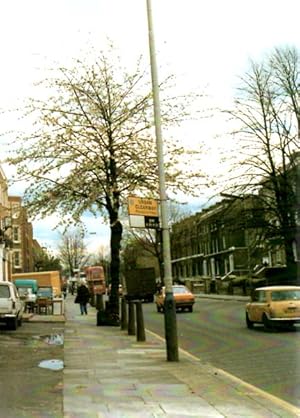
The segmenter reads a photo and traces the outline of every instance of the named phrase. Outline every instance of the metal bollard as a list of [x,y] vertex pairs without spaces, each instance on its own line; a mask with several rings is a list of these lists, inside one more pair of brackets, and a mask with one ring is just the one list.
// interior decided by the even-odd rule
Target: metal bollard
[[102,294],[96,294],[96,309],[99,311],[104,311],[104,307],[103,296]]
[[142,307],[142,302],[140,301],[138,301],[135,303],[136,307],[136,313],[137,331],[137,341],[146,341],[145,331],[144,324],[143,312]]
[[129,301],[128,306],[129,313],[128,326],[128,335],[136,335],[135,322],[135,316],[134,303],[131,301]]
[[166,335],[168,335],[168,339],[166,339],[167,351],[167,361],[179,361],[178,354],[178,340],[177,333],[176,314],[176,310],[174,298],[172,292],[166,292],[165,303],[164,301],[165,316],[164,314]]
[[125,330],[128,329],[127,314],[126,300],[123,296],[121,299],[121,330]]

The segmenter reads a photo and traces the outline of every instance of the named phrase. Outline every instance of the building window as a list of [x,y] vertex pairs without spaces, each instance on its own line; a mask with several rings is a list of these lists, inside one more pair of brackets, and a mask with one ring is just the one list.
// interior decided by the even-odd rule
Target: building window
[[19,227],[13,227],[13,241],[15,242],[19,242],[20,240]]
[[19,253],[19,251],[15,251],[13,255],[14,257],[14,267],[20,267],[21,263],[20,251]]
[[234,270],[234,256],[235,255],[231,254],[229,256],[229,270],[232,271]]
[[222,236],[222,240],[223,250],[227,249],[226,248],[226,239],[225,235]]

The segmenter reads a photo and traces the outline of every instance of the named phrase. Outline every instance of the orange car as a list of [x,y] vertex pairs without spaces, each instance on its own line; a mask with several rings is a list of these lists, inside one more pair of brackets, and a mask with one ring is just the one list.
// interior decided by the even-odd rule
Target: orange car
[[260,323],[264,325],[265,329],[271,328],[272,326],[283,325],[292,325],[295,323],[300,323],[300,286],[267,286],[255,289],[250,302],[246,306],[246,324],[248,328],[253,328],[254,323]]
[[[175,302],[176,310],[180,309],[182,310],[188,309],[191,313],[193,310],[193,306],[195,302],[195,297],[186,286],[182,285],[173,285],[172,288]],[[162,287],[161,291],[156,295],[155,304],[156,302],[157,312],[164,312],[165,291],[165,287]]]

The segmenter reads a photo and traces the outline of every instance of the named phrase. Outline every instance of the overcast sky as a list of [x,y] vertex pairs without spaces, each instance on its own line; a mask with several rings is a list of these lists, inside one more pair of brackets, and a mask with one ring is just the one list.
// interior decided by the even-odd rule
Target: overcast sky
[[[191,89],[206,89],[217,105],[231,100],[238,77],[247,70],[249,59],[259,60],[275,46],[293,45],[299,47],[299,26],[300,4],[299,0],[192,0],[152,0],[153,16],[158,64],[160,69],[160,75],[175,74],[178,79],[178,85]],[[1,0],[0,5],[1,73],[0,82],[0,110],[6,110],[15,106],[23,99],[34,94],[33,83],[43,78],[43,69],[52,67],[54,63],[68,64],[72,58],[78,57],[91,45],[100,50],[105,49],[107,38],[111,39],[119,50],[124,65],[130,65],[141,54],[148,58],[148,42],[146,0]],[[34,236],[45,245],[54,244],[51,229],[53,219],[46,223],[34,223]],[[107,228],[103,228],[93,220],[87,227],[90,232],[97,232],[89,241],[90,246],[97,240],[108,242]],[[215,121],[200,121],[196,130],[212,136],[218,132]],[[15,122],[13,114],[3,113],[0,118],[1,131],[13,129]],[[9,178],[10,170],[4,165],[4,170]],[[12,189],[11,193],[23,193],[19,190]]]

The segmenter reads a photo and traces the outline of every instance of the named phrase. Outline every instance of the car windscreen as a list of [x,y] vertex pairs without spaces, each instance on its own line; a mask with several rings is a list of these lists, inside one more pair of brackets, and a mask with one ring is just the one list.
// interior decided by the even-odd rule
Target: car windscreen
[[277,301],[296,300],[300,300],[300,290],[287,290],[283,291],[272,291],[271,297],[272,301]]
[[173,287],[173,293],[178,293],[176,294],[181,293],[181,294],[184,293],[189,293],[189,292],[186,288],[182,287]]
[[0,298],[9,298],[10,296],[10,294],[8,286],[0,286]]
[[29,291],[32,289],[24,288],[18,288],[18,292],[20,296],[25,296],[29,294]]

